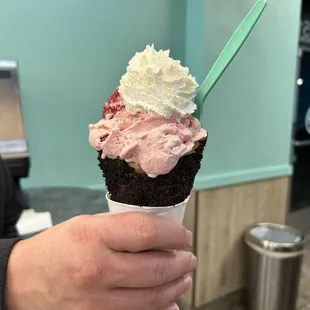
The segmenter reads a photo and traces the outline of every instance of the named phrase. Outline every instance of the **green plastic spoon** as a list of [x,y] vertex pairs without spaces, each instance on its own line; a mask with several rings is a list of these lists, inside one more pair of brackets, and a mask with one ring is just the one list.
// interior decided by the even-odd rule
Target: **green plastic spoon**
[[251,32],[264,10],[267,4],[266,0],[258,0],[236,30],[229,40],[214,64],[199,89],[197,93],[195,98],[195,102],[197,106],[197,110],[195,114],[196,117],[199,118],[201,114],[203,104],[207,96],[213,88],[222,75],[236,55]]

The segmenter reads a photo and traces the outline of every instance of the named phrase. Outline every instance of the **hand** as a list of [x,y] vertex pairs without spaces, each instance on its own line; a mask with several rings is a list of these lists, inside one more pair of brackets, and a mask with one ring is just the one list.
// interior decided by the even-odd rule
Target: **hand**
[[8,264],[5,294],[6,309],[11,310],[100,310],[164,310],[177,309],[174,300],[185,293],[191,285],[191,279],[188,275],[196,266],[196,259],[191,253],[183,251],[162,251],[153,249],[171,249],[180,250],[191,244],[192,234],[182,226],[162,218],[147,213],[124,213],[114,215],[108,214],[101,216],[79,216],[45,231],[37,236],[17,243],[12,250]]

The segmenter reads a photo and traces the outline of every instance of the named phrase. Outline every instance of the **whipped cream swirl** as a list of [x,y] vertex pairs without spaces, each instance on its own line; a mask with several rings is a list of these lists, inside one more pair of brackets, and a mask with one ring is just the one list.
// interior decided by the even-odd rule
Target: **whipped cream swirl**
[[191,114],[196,110],[196,105],[193,101],[195,96],[198,85],[194,77],[189,74],[189,69],[182,66],[180,62],[169,57],[170,51],[156,51],[153,46],[148,45],[144,51],[136,54],[130,61],[127,70],[126,74],[122,76],[120,83],[119,92],[123,98],[126,110],[132,114],[140,112],[147,112],[169,118],[174,117],[179,119]]

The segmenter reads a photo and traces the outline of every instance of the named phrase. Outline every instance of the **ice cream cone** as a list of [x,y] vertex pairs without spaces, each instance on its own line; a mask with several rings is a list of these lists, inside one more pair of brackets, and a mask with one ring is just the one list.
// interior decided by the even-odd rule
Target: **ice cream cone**
[[192,116],[197,107],[194,100],[198,84],[187,68],[182,66],[180,61],[172,59],[169,55],[169,51],[156,51],[154,46],[147,46],[143,52],[137,53],[129,62],[126,72],[122,77],[119,85],[108,99],[104,106],[101,119],[95,124],[89,124],[89,141],[91,145],[98,153],[99,166],[102,171],[111,201],[115,204],[138,206],[140,210],[155,209],[151,212],[165,212],[165,207],[174,211],[175,206],[183,203],[189,196],[193,187],[195,177],[200,167],[208,135],[206,130],[202,128],[199,120]]
[[128,212],[140,212],[156,214],[157,215],[176,222],[182,224],[186,208],[187,202],[189,201],[190,195],[182,202],[176,205],[161,207],[156,207],[131,205],[114,201],[110,199],[110,194],[107,192],[106,197],[110,213],[114,214]]

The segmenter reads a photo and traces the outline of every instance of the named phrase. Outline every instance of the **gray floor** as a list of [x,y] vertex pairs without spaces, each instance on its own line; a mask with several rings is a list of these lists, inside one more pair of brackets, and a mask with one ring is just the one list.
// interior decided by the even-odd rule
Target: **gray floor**
[[85,214],[93,214],[107,212],[108,208],[104,192],[78,188],[65,188],[60,188],[34,189],[27,191],[30,201],[31,207],[38,212],[43,211],[47,211],[51,212],[54,225],[78,215]]
[[[96,191],[78,188],[65,188],[34,189],[27,192],[29,196],[32,208],[34,208],[37,212],[42,211],[49,211],[51,212],[54,225],[80,214],[93,214],[107,212],[108,210],[107,204],[105,198],[105,193],[100,191]],[[309,235],[305,258],[303,265],[302,274],[298,304],[298,310],[310,310],[310,235]]]

